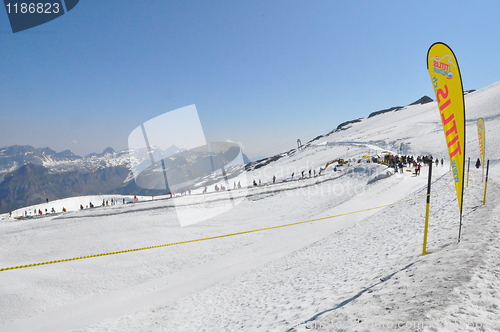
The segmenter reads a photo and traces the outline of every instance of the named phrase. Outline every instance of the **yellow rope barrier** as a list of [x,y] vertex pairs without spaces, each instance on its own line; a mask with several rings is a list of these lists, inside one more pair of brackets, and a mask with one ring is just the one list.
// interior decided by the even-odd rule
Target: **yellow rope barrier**
[[[398,202],[375,207],[335,215],[286,224],[251,230],[227,234],[203,238],[171,243],[125,250],[111,252],[91,255],[71,258],[51,261],[29,264],[10,267],[0,268],[0,271],[5,271],[37,266],[46,265],[84,259],[105,256],[138,251],[184,244],[221,238],[239,235],[268,230],[292,226],[311,222],[334,218],[367,211],[386,207],[404,203],[423,198],[428,194],[418,197]],[[450,189],[431,194],[436,194],[448,191]]]

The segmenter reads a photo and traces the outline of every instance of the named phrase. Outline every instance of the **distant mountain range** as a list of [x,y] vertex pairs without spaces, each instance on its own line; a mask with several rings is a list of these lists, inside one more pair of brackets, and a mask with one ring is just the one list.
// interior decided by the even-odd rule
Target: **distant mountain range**
[[13,172],[6,174],[0,186],[0,211],[5,212],[24,206],[45,202],[46,199],[50,200],[81,195],[85,195],[110,192],[117,187],[123,184],[130,171],[127,167],[122,166],[102,168],[92,172],[81,172],[76,170],[57,173],[50,173],[49,169],[41,165],[36,165],[31,162],[20,167]]
[[[69,150],[57,152],[49,148],[36,148],[27,145],[23,146],[16,145],[0,148],[0,213],[7,212],[25,206],[41,203],[50,200],[82,195],[101,194],[156,195],[167,193],[170,189],[145,189],[136,185],[132,171],[132,163],[139,164],[144,160],[132,160],[128,150],[116,152],[110,147],[106,148],[102,153],[93,153],[83,157],[76,155]],[[155,154],[161,153],[162,158],[183,151],[174,146],[162,152],[154,151]],[[183,160],[184,164],[183,168],[185,172],[192,171],[196,162]],[[249,163],[248,158],[243,154],[244,162]],[[174,159],[179,164],[180,158]]]
[[77,170],[80,171],[93,171],[97,169],[116,166],[127,166],[129,163],[128,151],[124,151],[117,153],[111,148],[107,148],[100,154],[93,153],[85,157],[81,157],[76,155],[69,150],[61,152],[57,152],[49,148],[36,148],[27,145],[23,146],[15,145],[7,147],[0,148],[0,180],[2,180],[4,175],[30,163],[48,168],[50,173],[57,173]]

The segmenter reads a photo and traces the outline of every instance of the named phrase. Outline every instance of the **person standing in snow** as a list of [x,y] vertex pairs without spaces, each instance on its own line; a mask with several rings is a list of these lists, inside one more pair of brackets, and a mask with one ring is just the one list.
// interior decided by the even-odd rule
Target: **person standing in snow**
[[444,161],[443,157],[441,160],[441,165],[443,168]]
[[420,175],[421,168],[421,164],[419,163],[417,166],[417,175]]
[[276,178],[274,174],[273,177],[273,184],[275,184]]
[[480,158],[478,158],[475,165],[477,169],[478,168],[481,166]]
[[294,173],[294,171],[291,176],[291,180],[293,181]]

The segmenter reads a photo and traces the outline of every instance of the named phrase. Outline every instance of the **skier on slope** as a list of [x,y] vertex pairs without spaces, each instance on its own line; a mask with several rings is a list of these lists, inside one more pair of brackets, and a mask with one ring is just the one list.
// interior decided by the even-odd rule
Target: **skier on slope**
[[477,169],[478,168],[481,166],[480,158],[478,158],[475,165]]

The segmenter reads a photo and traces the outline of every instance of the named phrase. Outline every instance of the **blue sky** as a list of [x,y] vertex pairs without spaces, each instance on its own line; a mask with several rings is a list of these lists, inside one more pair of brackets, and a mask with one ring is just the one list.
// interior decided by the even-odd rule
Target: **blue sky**
[[127,148],[128,135],[141,123],[171,110],[195,104],[208,141],[231,141],[239,143],[250,157],[267,156],[294,148],[298,138],[303,142],[328,132],[344,121],[367,116],[371,112],[394,106],[406,105],[426,94],[434,98],[426,66],[426,51],[436,41],[446,42],[453,50],[458,59],[465,89],[479,89],[500,80],[500,46],[498,42],[500,6],[498,1],[240,1],[182,1],[82,0],[73,10],[60,18],[26,31],[12,34],[5,10],[0,10],[0,146],[20,144],[51,148],[57,151],[69,149],[80,155],[101,151],[110,146],[117,150]]

